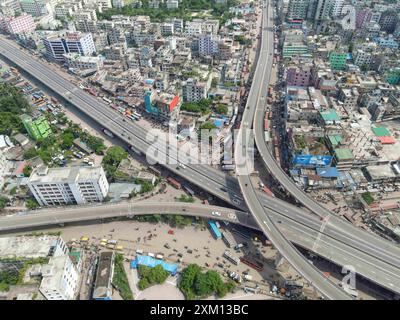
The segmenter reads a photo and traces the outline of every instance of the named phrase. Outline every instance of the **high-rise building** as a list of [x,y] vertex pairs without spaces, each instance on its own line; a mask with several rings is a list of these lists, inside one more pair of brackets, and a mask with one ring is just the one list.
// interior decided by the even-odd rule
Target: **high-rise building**
[[333,0],[332,9],[331,14],[334,19],[342,14],[342,10],[344,5],[344,0]]
[[307,17],[307,12],[310,0],[290,0],[289,3],[287,17],[288,20],[300,19],[305,20]]
[[379,25],[381,26],[381,30],[389,33],[393,33],[395,31],[397,22],[398,22],[398,14],[396,11],[388,10],[384,12],[383,12],[379,20]]
[[37,201],[41,206],[53,205],[76,204],[81,204],[102,201],[107,194],[109,186],[103,169],[100,165],[99,167],[68,167],[56,168],[40,167],[34,170],[29,178],[27,185]]
[[332,6],[332,0],[318,0],[318,2],[316,8],[314,19],[314,21],[318,21],[327,20],[329,17],[331,12]]
[[64,60],[63,55],[66,53],[77,53],[86,56],[90,55],[96,51],[93,39],[91,33],[72,32],[68,32],[64,35],[56,34],[48,37],[43,40],[46,50],[46,54],[51,58],[60,61]]
[[49,136],[52,132],[49,124],[45,116],[40,116],[35,119],[33,119],[28,115],[25,114],[20,117],[24,126],[27,131],[29,136],[35,140],[43,139]]

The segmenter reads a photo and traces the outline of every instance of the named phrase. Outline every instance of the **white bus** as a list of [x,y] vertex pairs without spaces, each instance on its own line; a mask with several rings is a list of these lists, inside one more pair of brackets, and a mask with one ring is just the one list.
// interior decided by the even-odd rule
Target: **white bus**
[[109,104],[113,103],[112,102],[111,100],[105,97],[103,97],[103,100]]

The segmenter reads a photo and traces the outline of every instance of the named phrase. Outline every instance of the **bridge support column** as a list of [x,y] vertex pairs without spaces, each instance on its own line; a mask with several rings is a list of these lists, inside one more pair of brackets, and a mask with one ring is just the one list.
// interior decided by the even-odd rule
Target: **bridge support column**
[[278,252],[277,251],[274,263],[275,269],[278,269],[285,261],[283,256]]

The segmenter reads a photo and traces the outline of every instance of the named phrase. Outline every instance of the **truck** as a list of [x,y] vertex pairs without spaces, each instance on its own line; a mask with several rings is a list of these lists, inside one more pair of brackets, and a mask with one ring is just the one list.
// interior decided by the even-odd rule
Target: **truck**
[[231,262],[236,265],[239,265],[241,260],[235,255],[228,250],[226,250],[223,255],[223,257],[224,257]]
[[107,103],[110,104],[113,102],[111,100],[105,97],[101,98]]
[[114,134],[110,131],[104,128],[102,129],[103,133],[112,138],[114,138]]
[[240,243],[236,245],[235,245],[234,249],[237,251],[241,249],[241,248],[245,246],[241,243]]
[[213,220],[209,220],[208,223],[210,227],[211,231],[213,235],[216,239],[221,239],[222,236],[221,233]]
[[159,253],[159,254],[156,255],[155,258],[161,260],[165,259],[164,258],[164,255]]
[[246,280],[249,281],[250,281],[254,278],[250,275],[246,274],[242,277]]
[[182,187],[180,183],[178,181],[171,177],[168,177],[167,180],[171,185],[177,189],[182,189]]
[[195,192],[190,188],[186,185],[183,185],[183,189],[191,196],[193,197],[195,194]]

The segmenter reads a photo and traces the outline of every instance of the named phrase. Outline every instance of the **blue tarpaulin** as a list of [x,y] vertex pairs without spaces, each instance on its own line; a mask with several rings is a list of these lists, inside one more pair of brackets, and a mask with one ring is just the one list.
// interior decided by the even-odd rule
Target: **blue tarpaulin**
[[156,259],[152,257],[136,254],[136,259],[131,261],[131,268],[137,268],[138,265],[144,265],[152,268],[158,265],[162,266],[164,270],[168,271],[172,275],[176,275],[177,271],[177,265],[164,262],[163,260]]
[[320,168],[316,168],[316,172],[318,176],[325,178],[337,178],[340,176],[340,172],[338,171],[336,167],[324,167]]
[[215,121],[214,119],[214,124],[219,130],[223,125],[224,121],[221,119],[217,119]]
[[299,167],[321,167],[329,166],[332,160],[332,156],[311,155],[295,155],[293,162],[294,166]]

